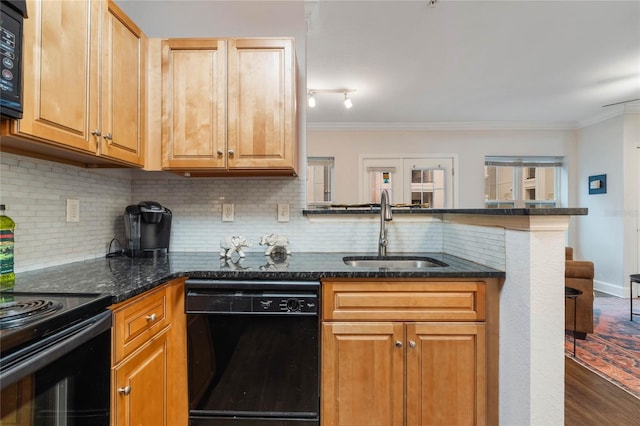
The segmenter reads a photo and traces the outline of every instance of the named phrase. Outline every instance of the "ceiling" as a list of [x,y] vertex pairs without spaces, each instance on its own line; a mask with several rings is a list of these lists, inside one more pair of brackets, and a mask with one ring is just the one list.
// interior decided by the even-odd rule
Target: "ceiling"
[[318,94],[318,106],[307,111],[307,121],[311,124],[329,123],[347,125],[368,123],[375,126],[436,127],[440,125],[525,125],[543,127],[577,127],[583,122],[611,113],[614,108],[605,105],[640,97],[640,1],[469,1],[439,0],[433,8],[428,1],[352,1],[320,0],[306,2],[308,21],[307,46],[307,87],[317,89],[349,88],[358,90],[351,94],[354,106],[347,111],[342,104],[343,94]]
[[433,8],[427,0],[287,0],[219,1],[116,0],[126,12],[151,37],[257,35],[262,31],[274,36],[306,34],[306,65],[307,87],[314,89],[356,89],[351,95],[354,106],[348,110],[343,107],[343,94],[318,94],[316,108],[305,111],[309,127],[456,128],[510,127],[574,128],[621,112],[622,106],[606,107],[602,106],[640,97],[640,0],[532,1],[438,0]]

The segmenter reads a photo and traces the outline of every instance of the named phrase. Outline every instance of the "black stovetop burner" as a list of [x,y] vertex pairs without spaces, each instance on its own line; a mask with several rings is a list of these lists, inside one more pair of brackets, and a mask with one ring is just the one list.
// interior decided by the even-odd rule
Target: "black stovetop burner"
[[27,324],[30,322],[35,321],[62,308],[62,303],[46,299],[37,298],[23,301],[13,301],[0,303],[0,329],[4,329],[16,327]]
[[38,339],[45,337],[57,331],[65,328],[103,312],[111,303],[111,296],[107,295],[88,293],[37,293],[15,292],[1,292],[0,297],[0,352],[3,356]]

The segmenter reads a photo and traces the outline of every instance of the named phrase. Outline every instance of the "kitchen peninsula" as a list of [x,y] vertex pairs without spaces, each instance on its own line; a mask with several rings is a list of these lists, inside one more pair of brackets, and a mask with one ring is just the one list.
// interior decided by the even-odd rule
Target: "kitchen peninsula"
[[[564,423],[564,300],[563,295],[565,235],[571,215],[585,215],[587,209],[520,209],[501,211],[478,209],[423,212],[441,228],[441,233],[432,237],[441,239],[442,254],[428,254],[452,265],[449,269],[438,267],[420,271],[384,271],[349,267],[340,260],[346,253],[295,253],[283,263],[272,262],[258,253],[249,253],[246,259],[227,261],[219,259],[217,253],[171,253],[168,258],[150,259],[136,259],[120,258],[91,260],[43,270],[17,274],[16,291],[44,290],[55,291],[98,291],[112,294],[115,302],[126,300],[172,278],[188,275],[199,278],[256,279],[391,278],[441,278],[466,277],[504,279],[499,296],[499,424],[512,425],[540,424],[559,425]],[[482,266],[489,256],[492,266]]]

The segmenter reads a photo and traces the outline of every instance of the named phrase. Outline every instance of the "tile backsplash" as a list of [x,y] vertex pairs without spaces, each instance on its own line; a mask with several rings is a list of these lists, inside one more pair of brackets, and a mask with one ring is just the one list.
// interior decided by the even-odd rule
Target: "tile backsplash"
[[[107,252],[114,237],[125,244],[122,213],[127,205],[149,200],[156,201],[170,209],[173,213],[170,252],[218,252],[220,239],[232,235],[244,235],[255,243],[245,251],[263,252],[265,248],[257,244],[263,234],[275,233],[288,235],[293,252],[376,252],[379,222],[377,217],[338,217],[309,219],[301,214],[305,204],[305,182],[299,178],[188,178],[168,173],[120,169],[86,169],[2,152],[0,159],[0,202],[7,205],[7,213],[16,223],[15,270],[19,272],[104,256]],[[438,220],[425,216],[413,219],[397,214],[388,226],[389,252],[442,251],[447,247],[451,254],[467,255],[470,260],[496,267],[500,266],[502,256],[486,248],[487,236],[491,237],[492,248],[504,251],[504,242],[498,231],[490,229],[474,237],[474,230],[458,226],[449,228]],[[67,199],[78,199],[80,204],[80,222],[68,223],[65,216]],[[277,204],[290,204],[290,222],[277,222]],[[222,222],[222,204],[234,204],[234,222]]]
[[[130,172],[126,170],[111,170],[85,169],[6,153],[2,153],[0,164],[0,201],[7,206],[6,214],[16,222],[15,239],[15,270],[18,272],[104,256],[111,240],[115,235],[124,234],[124,227],[121,214],[131,197],[131,183]],[[80,209],[79,222],[66,223],[66,199],[75,199],[79,201]]]

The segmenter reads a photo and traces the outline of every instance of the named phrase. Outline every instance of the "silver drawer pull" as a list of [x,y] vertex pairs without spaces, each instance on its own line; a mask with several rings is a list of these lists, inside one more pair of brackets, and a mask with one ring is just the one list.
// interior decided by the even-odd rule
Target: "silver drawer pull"
[[409,345],[411,348],[415,348],[416,346],[416,342],[412,340],[409,341]]
[[234,151],[235,150],[232,149],[228,150],[229,157],[230,156],[234,156]]
[[91,131],[91,134],[95,136],[101,136],[101,132],[100,129],[96,129],[96,130]]
[[146,316],[146,318],[148,322],[152,322],[156,320],[156,315],[154,312],[153,314]]
[[131,388],[130,386],[125,386],[127,387],[119,388],[118,391],[121,395],[127,396],[130,394]]
[[403,345],[402,341],[397,340],[395,343],[396,347],[401,348]]

